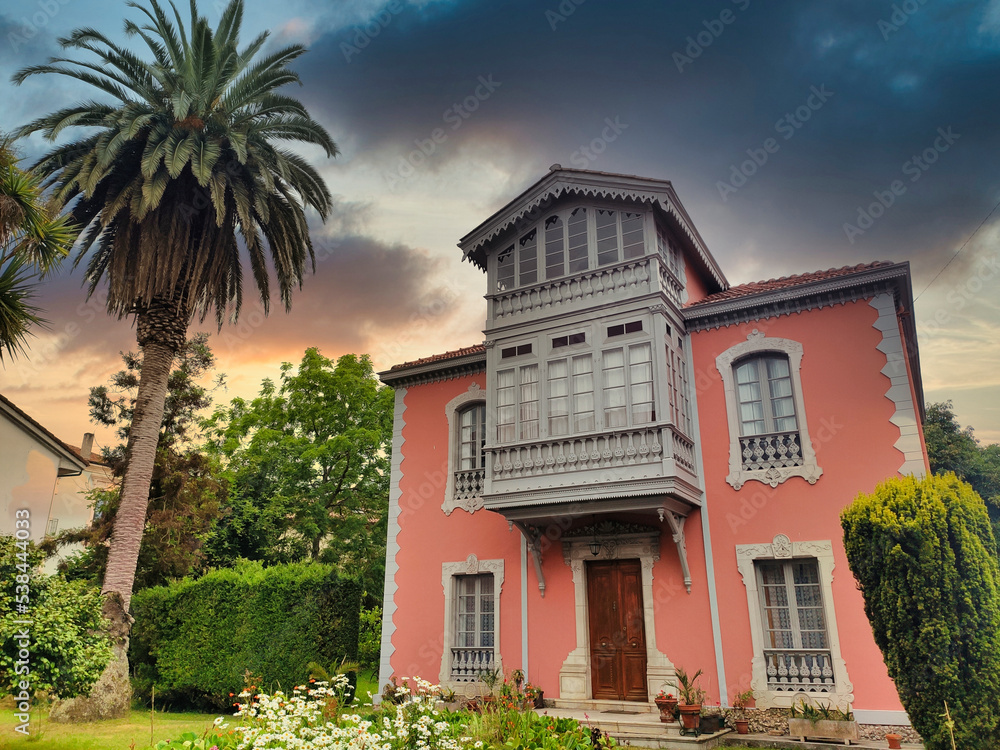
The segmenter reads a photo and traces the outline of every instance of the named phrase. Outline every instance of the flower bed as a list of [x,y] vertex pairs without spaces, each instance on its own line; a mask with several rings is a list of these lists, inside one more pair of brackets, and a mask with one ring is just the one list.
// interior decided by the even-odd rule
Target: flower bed
[[170,750],[183,747],[192,750],[260,750],[276,748],[288,750],[463,750],[507,746],[553,750],[576,750],[615,747],[614,740],[569,719],[558,719],[524,710],[522,704],[506,700],[483,702],[478,712],[437,710],[442,694],[440,687],[418,678],[407,680],[386,695],[379,707],[346,702],[347,678],[339,674],[330,685],[320,682],[295,688],[289,696],[280,691],[270,695],[249,690],[241,692],[233,722],[217,719],[215,729],[200,737],[190,734],[157,745],[157,750]]

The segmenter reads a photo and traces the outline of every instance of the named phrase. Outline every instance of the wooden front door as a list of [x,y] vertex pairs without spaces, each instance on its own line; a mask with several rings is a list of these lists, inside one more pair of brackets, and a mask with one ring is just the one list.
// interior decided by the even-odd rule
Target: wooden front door
[[592,691],[594,699],[647,701],[646,664],[641,568],[639,560],[614,560],[610,561],[591,561],[587,563],[587,575],[591,660]]

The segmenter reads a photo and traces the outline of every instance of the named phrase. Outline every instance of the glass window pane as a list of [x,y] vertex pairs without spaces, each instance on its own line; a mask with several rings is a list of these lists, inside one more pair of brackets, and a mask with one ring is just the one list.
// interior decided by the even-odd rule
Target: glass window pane
[[605,408],[605,426],[614,428],[624,426],[627,424],[625,407],[618,407],[614,408]]
[[643,231],[643,216],[639,214],[624,213],[621,215],[623,252],[625,258],[628,259],[640,257],[645,254]]
[[742,384],[754,382],[758,382],[757,368],[757,364],[756,360],[752,360],[739,366],[736,371],[736,382]]
[[537,279],[537,243],[536,230],[532,230],[519,240],[518,260],[519,270],[519,285],[523,286],[536,283]]
[[562,219],[558,216],[551,216],[545,222],[546,279],[551,279],[565,274],[565,252]]
[[587,270],[589,264],[587,240],[587,208],[577,208],[572,213],[568,221],[569,273],[574,273]]
[[770,383],[770,394],[772,398],[790,397],[792,393],[791,381],[790,378],[781,378],[783,379],[771,380]]
[[513,252],[515,247],[512,245],[499,253],[497,257],[497,292],[501,292],[513,289],[514,283],[515,265]]
[[767,365],[768,377],[774,379],[774,378],[787,377],[789,376],[789,369],[788,360],[783,357],[779,358],[768,358],[766,361]]
[[602,265],[619,262],[618,248],[618,230],[616,216],[614,211],[598,210],[596,214],[596,231],[598,258],[598,264]]

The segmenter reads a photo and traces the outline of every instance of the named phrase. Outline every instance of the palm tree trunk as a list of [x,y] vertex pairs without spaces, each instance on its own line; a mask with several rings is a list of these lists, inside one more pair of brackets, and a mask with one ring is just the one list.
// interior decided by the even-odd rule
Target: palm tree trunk
[[121,717],[130,710],[131,690],[127,655],[132,618],[128,612],[146,518],[150,486],[163,416],[169,374],[175,356],[185,343],[189,314],[184,305],[158,300],[136,315],[137,339],[143,355],[135,407],[129,432],[126,469],[112,535],[102,593],[104,600],[103,612],[108,620],[114,655],[88,697],[56,702],[50,714],[50,720],[66,722],[90,721]]
[[121,597],[124,610],[128,611],[146,518],[150,486],[162,421],[169,374],[176,352],[170,345],[150,342],[142,347],[143,358],[133,418],[130,428],[127,450],[127,465],[122,487],[119,507],[115,518],[102,594],[118,593]]

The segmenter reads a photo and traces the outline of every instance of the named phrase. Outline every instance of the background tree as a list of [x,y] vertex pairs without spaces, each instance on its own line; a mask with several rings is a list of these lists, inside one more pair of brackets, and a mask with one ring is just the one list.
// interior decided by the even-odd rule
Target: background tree
[[848,561],[864,598],[866,614],[904,707],[929,750],[951,750],[951,741],[941,716],[946,701],[954,719],[957,746],[966,750],[991,750],[1000,746],[1000,564],[984,503],[969,485],[951,474],[918,480],[912,477],[894,478],[881,483],[871,495],[861,494],[841,515]]
[[219,526],[208,546],[214,562],[223,565],[237,556],[281,563],[309,558],[334,563],[354,574],[361,573],[368,590],[377,596],[382,590],[388,498],[389,451],[392,427],[393,392],[379,383],[368,356],[343,355],[334,363],[314,348],[307,349],[297,369],[284,362],[279,386],[266,379],[257,398],[250,402],[235,398],[228,407],[216,411],[208,424],[209,449],[222,459],[232,494],[232,512]]
[[175,8],[172,20],[156,0],[144,4],[129,3],[143,18],[124,22],[126,34],[148,47],[146,60],[92,28],[79,29],[59,41],[63,48],[83,54],[85,59],[52,58],[47,64],[25,68],[13,76],[16,84],[35,74],[61,74],[94,87],[104,100],[72,105],[27,124],[21,134],[41,133],[52,141],[66,128],[82,128],[79,138],[52,149],[35,167],[48,180],[57,207],[72,205],[71,220],[83,230],[77,262],[87,257],[86,276],[91,293],[106,281],[108,313],[118,317],[134,316],[143,361],[128,443],[128,462],[104,580],[105,612],[116,636],[116,657],[100,686],[101,701],[92,706],[96,716],[122,715],[128,708],[127,615],[142,537],[171,363],[184,344],[192,315],[215,313],[218,324],[239,314],[242,298],[241,237],[265,312],[270,304],[268,254],[286,311],[313,253],[304,209],[311,206],[325,219],[331,205],[330,193],[314,167],[280,145],[288,141],[316,144],[332,157],[338,150],[325,129],[310,118],[302,103],[276,91],[300,79],[288,66],[306,50],[298,44],[263,53],[266,31],[240,50],[243,1],[230,0],[213,31],[192,0],[187,28]]
[[[188,341],[176,358],[176,365],[169,377],[164,416],[151,485],[145,528],[137,564],[135,588],[140,590],[201,571],[205,561],[204,542],[225,510],[226,488],[216,461],[188,444],[197,432],[199,412],[212,406],[212,391],[224,382],[225,375],[210,376],[216,362],[206,334],[201,332]],[[42,548],[50,553],[67,544],[84,543],[84,549],[60,563],[59,569],[68,579],[84,579],[101,586],[104,579],[110,543],[120,501],[119,486],[91,491],[89,498],[94,506],[94,523],[84,528],[67,530],[42,542]],[[91,387],[89,402],[92,421],[114,429],[122,443],[102,451],[116,477],[123,476],[127,467],[125,447],[134,410],[142,355],[131,352],[121,354],[125,368],[110,377],[110,386]],[[211,379],[211,388],[202,383]]]
[[[102,621],[99,589],[81,581],[67,581],[58,576],[43,575],[40,571],[42,554],[31,545],[9,536],[0,536],[0,697],[19,694],[18,682],[25,677],[17,672],[19,645],[17,635],[25,626],[18,621],[30,620],[31,694],[47,691],[65,698],[87,693],[111,658],[111,646]],[[30,593],[26,611],[19,611],[18,576],[26,576]]]
[[68,252],[75,236],[66,217],[59,217],[45,201],[40,185],[40,177],[20,169],[12,140],[7,136],[0,134],[0,364],[6,352],[8,359],[24,352],[24,346],[32,325],[45,325],[40,312],[30,301],[39,279],[57,265]]
[[981,445],[971,426],[961,427],[953,411],[951,400],[927,405],[924,431],[931,471],[936,474],[954,473],[961,479],[969,483],[986,503],[996,538],[1000,542],[1000,444]]

